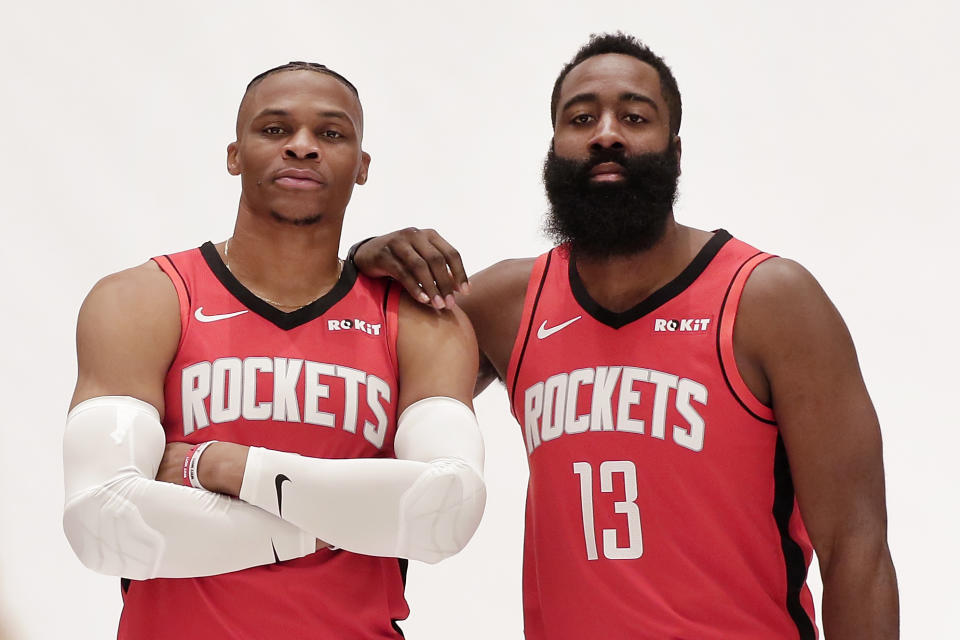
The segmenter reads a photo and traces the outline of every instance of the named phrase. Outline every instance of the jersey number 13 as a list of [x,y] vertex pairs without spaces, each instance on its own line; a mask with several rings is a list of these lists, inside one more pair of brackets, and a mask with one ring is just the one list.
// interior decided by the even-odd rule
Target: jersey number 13
[[[600,488],[602,493],[611,493],[614,489],[614,474],[622,474],[625,500],[613,502],[615,512],[626,516],[628,545],[624,547],[617,546],[617,529],[603,529],[602,534],[603,556],[608,559],[635,559],[641,557],[643,552],[640,511],[635,501],[637,497],[637,478],[635,466],[632,461],[603,461],[600,466]],[[598,560],[598,553],[594,518],[593,489],[593,469],[589,462],[574,462],[572,471],[579,476],[583,525],[586,550],[588,560]]]

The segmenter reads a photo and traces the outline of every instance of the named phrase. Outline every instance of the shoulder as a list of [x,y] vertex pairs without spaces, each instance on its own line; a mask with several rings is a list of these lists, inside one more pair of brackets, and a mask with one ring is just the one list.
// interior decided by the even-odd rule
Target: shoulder
[[773,257],[758,264],[747,280],[744,288],[741,306],[752,307],[758,306],[775,315],[789,314],[809,301],[826,295],[813,275],[799,263],[789,259],[778,257]]
[[471,294],[461,301],[464,305],[470,307],[483,304],[503,304],[518,299],[522,300],[525,294],[529,280],[537,258],[517,258],[500,261],[479,272],[470,278]]
[[840,315],[814,276],[798,262],[783,258],[771,258],[759,264],[746,281],[737,315],[735,340],[763,359],[764,354],[787,354],[819,347],[826,338],[847,336],[847,330]]
[[128,327],[141,331],[166,327],[179,331],[179,303],[175,287],[169,277],[152,260],[147,263],[106,276],[96,283],[84,300],[79,316],[79,329],[97,333],[114,331],[119,327]]
[[471,279],[471,285],[474,279],[479,279],[489,283],[493,286],[498,283],[502,286],[515,285],[521,283],[525,286],[529,278],[535,263],[538,258],[534,257],[507,259],[496,263],[474,275]]
[[165,294],[176,294],[175,288],[169,278],[159,267],[155,262],[151,260],[143,264],[106,276],[97,282],[87,296],[86,301],[97,303],[117,302],[140,303],[161,303]]

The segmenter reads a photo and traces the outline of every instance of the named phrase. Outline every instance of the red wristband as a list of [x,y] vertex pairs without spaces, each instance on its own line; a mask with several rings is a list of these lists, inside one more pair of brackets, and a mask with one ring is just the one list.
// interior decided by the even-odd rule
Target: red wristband
[[192,486],[190,479],[190,466],[192,459],[200,444],[193,446],[187,453],[184,460],[182,472],[182,483],[186,486]]
[[216,443],[217,441],[213,440],[198,444],[190,449],[185,457],[183,468],[183,476],[182,480],[184,485],[203,490],[207,490],[199,481],[198,465],[200,457],[209,445]]

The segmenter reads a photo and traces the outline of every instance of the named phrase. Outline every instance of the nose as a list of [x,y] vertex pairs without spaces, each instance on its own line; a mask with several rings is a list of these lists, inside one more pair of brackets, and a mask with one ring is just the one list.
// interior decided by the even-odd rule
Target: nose
[[306,159],[313,160],[319,158],[319,146],[317,140],[308,129],[301,128],[289,139],[283,150],[284,155],[289,158],[302,160]]
[[605,114],[599,120],[589,143],[591,151],[597,151],[603,149],[622,149],[626,145],[618,119],[612,114]]

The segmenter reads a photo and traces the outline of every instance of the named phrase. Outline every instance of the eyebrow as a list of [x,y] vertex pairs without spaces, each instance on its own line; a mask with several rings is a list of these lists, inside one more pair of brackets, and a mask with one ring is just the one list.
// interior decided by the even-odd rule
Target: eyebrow
[[[648,104],[653,107],[655,111],[659,111],[657,104],[653,99],[645,95],[631,92],[626,92],[619,95],[619,101],[624,102],[640,102]],[[598,95],[595,93],[583,93],[574,96],[564,103],[561,112],[565,111],[574,105],[586,102],[594,102],[598,101]]]
[[[268,108],[260,112],[254,119],[257,119],[268,116],[273,116],[286,117],[292,114],[284,109]],[[343,119],[352,122],[352,120],[346,112],[338,110],[320,111],[316,114],[322,117],[337,118]]]

